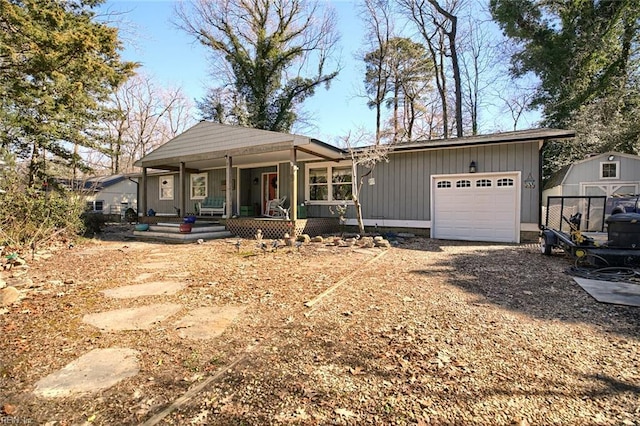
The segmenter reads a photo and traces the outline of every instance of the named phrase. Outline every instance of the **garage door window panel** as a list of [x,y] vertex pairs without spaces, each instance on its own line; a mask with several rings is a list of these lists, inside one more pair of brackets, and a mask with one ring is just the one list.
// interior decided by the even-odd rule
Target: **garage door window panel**
[[514,180],[509,178],[502,178],[497,180],[497,186],[500,187],[510,187],[514,186]]
[[492,185],[492,181],[489,179],[480,179],[476,181],[476,187],[491,187]]
[[458,180],[456,183],[456,188],[467,188],[471,187],[471,181],[469,180]]

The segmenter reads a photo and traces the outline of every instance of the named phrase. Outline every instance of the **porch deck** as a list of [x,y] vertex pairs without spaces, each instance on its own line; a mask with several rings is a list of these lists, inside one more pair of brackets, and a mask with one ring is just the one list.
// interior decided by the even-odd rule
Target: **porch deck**
[[278,239],[283,238],[286,233],[293,237],[305,234],[312,236],[327,234],[338,231],[338,218],[312,218],[292,220],[277,218],[249,217],[226,219],[226,229],[234,235],[243,238],[253,238],[259,228],[264,238]]
[[[150,227],[149,231],[135,231],[134,236],[140,238],[148,238],[152,237],[157,240],[186,242],[201,239],[222,238],[232,236],[249,239],[253,239],[258,229],[260,229],[264,238],[273,239],[284,238],[285,234],[296,236],[306,234],[313,236],[333,233],[338,231],[339,223],[337,218],[313,218],[299,219],[294,221],[280,218],[254,217],[244,217],[225,219],[214,219],[210,217],[198,216],[191,233],[177,233],[178,224],[183,223],[183,218],[176,216],[146,216],[138,218],[140,223],[148,223]],[[215,234],[207,235],[205,230],[212,231],[211,227],[215,227]]]

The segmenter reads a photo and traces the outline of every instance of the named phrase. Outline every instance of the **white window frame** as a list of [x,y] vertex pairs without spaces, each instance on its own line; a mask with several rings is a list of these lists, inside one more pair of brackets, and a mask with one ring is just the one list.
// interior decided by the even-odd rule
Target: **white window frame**
[[[600,175],[600,179],[607,180],[620,179],[620,162],[618,161],[607,161],[603,162],[600,162],[600,168],[599,166]],[[603,170],[605,165],[613,165],[611,164],[615,165],[615,169],[616,175],[613,177],[604,177],[603,174],[604,170]]]
[[[160,200],[174,200],[174,194],[175,190],[174,181],[174,175],[166,175],[164,176],[159,176],[159,191],[158,195]],[[170,195],[163,195],[163,189],[170,189]],[[164,180],[168,183],[163,184]]]
[[[205,199],[208,195],[208,173],[204,173],[192,174],[190,176],[190,200],[201,200]],[[196,188],[194,185],[194,180],[204,178],[204,195],[195,195],[194,193]]]
[[[321,162],[317,163],[305,163],[305,175],[306,179],[305,186],[305,200],[308,205],[329,205],[342,204],[353,205],[353,200],[333,200],[333,168],[350,168],[352,175],[352,180],[351,185],[353,194],[353,185],[355,185],[355,178],[353,174],[352,162],[346,162],[338,164],[334,162]],[[327,193],[328,200],[310,200],[310,188],[311,186],[309,169],[322,169],[320,168],[326,169],[327,175],[327,188],[328,194]]]
[[[103,200],[91,200],[93,201],[88,201],[86,202],[87,206],[91,205],[91,212],[96,213],[103,213],[104,211],[105,201]],[[97,208],[98,204],[100,204],[100,209]]]

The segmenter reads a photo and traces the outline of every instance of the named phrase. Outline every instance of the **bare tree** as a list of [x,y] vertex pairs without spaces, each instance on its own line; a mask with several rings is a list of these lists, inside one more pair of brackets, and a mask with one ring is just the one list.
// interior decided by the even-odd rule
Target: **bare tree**
[[217,70],[222,71],[222,84],[233,88],[239,99],[237,105],[246,109],[234,118],[239,124],[261,129],[276,131],[290,131],[297,119],[297,107],[319,87],[328,86],[338,73],[337,68],[329,70],[338,36],[335,27],[335,15],[327,3],[320,7],[319,3],[300,0],[196,0],[188,7],[181,4],[176,11],[179,21],[178,26],[211,50],[213,63]]
[[110,107],[115,114],[104,123],[105,128],[109,168],[112,173],[128,172],[133,171],[133,163],[140,158],[185,130],[195,121],[192,115],[192,105],[180,88],[164,88],[158,87],[151,77],[139,74],[126,81],[113,95]]
[[399,0],[400,7],[406,11],[410,20],[415,24],[416,28],[425,41],[436,67],[436,85],[441,98],[443,119],[443,137],[449,137],[448,116],[448,85],[446,57],[450,59],[454,83],[455,115],[456,133],[457,137],[463,137],[462,99],[462,92],[460,71],[457,48],[457,10],[460,6],[460,0],[448,0],[444,7],[436,0],[427,0],[427,2],[418,0]]
[[[373,171],[379,162],[388,162],[388,154],[392,145],[375,143],[361,148],[362,143],[370,139],[365,132],[360,131],[354,136],[350,133],[340,139],[349,153],[352,160],[352,198],[354,205],[359,231],[361,235],[365,235],[365,229],[362,214],[362,205],[360,196],[362,187],[365,180]],[[362,175],[357,174],[361,168],[363,171]]]
[[388,89],[388,83],[389,73],[386,64],[389,41],[393,35],[393,24],[390,3],[386,0],[364,0],[362,7],[361,17],[365,23],[365,27],[369,29],[366,39],[369,45],[365,48],[368,52],[377,52],[377,55],[372,56],[368,62],[367,58],[368,54],[364,58],[367,67],[365,81],[366,91],[369,96],[368,105],[376,110],[376,130],[375,139],[377,144],[381,142],[382,120],[382,108]]
[[[461,69],[465,91],[463,102],[470,117],[472,134],[477,136],[480,126],[479,110],[485,97],[482,96],[495,81],[495,76],[490,71],[501,65],[497,62],[496,47],[492,42],[486,28],[487,22],[474,15],[466,17],[466,31],[461,41],[461,52],[460,57]],[[485,79],[491,74],[491,81]]]

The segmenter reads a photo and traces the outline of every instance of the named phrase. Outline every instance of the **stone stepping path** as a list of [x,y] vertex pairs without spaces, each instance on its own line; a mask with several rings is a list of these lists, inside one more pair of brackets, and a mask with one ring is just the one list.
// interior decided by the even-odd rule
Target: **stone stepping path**
[[[98,392],[114,385],[123,379],[134,376],[139,372],[138,351],[125,348],[94,349],[61,369],[38,381],[33,392],[37,396],[50,398],[82,395]],[[171,253],[153,252],[150,257],[158,259],[140,266],[143,271],[134,280],[135,284],[108,289],[100,291],[104,296],[116,299],[131,299],[148,296],[173,295],[186,288],[187,284],[178,280],[190,276],[186,271],[167,275],[166,270],[174,267],[174,262],[159,259]],[[182,305],[171,303],[160,303],[137,307],[120,309],[84,315],[82,322],[100,329],[103,333],[133,330],[146,330],[178,313],[182,309]],[[230,306],[204,307],[193,310],[174,322],[171,326],[181,338],[199,340],[216,338],[244,311],[246,307]],[[175,280],[146,282],[160,273],[165,278],[172,278]]]
[[225,306],[223,307],[204,307],[193,310],[175,323],[175,327],[178,331],[178,335],[183,338],[196,339],[211,339],[217,337],[222,334],[225,330],[245,308],[243,307]]
[[187,286],[185,283],[176,281],[158,281],[156,282],[152,282],[118,287],[101,291],[101,293],[108,297],[120,299],[136,298],[138,297],[160,295],[172,295],[183,289]]
[[51,398],[82,394],[92,394],[112,386],[124,379],[134,376],[139,373],[138,351],[125,348],[108,348],[106,349],[95,349],[67,365],[60,370],[45,377],[36,383],[34,393],[39,396]]
[[104,332],[122,331],[129,330],[145,330],[150,329],[154,324],[164,320],[178,312],[183,306],[176,304],[155,304],[134,308],[126,308],[98,313],[86,314],[83,318],[84,323],[95,326]]

